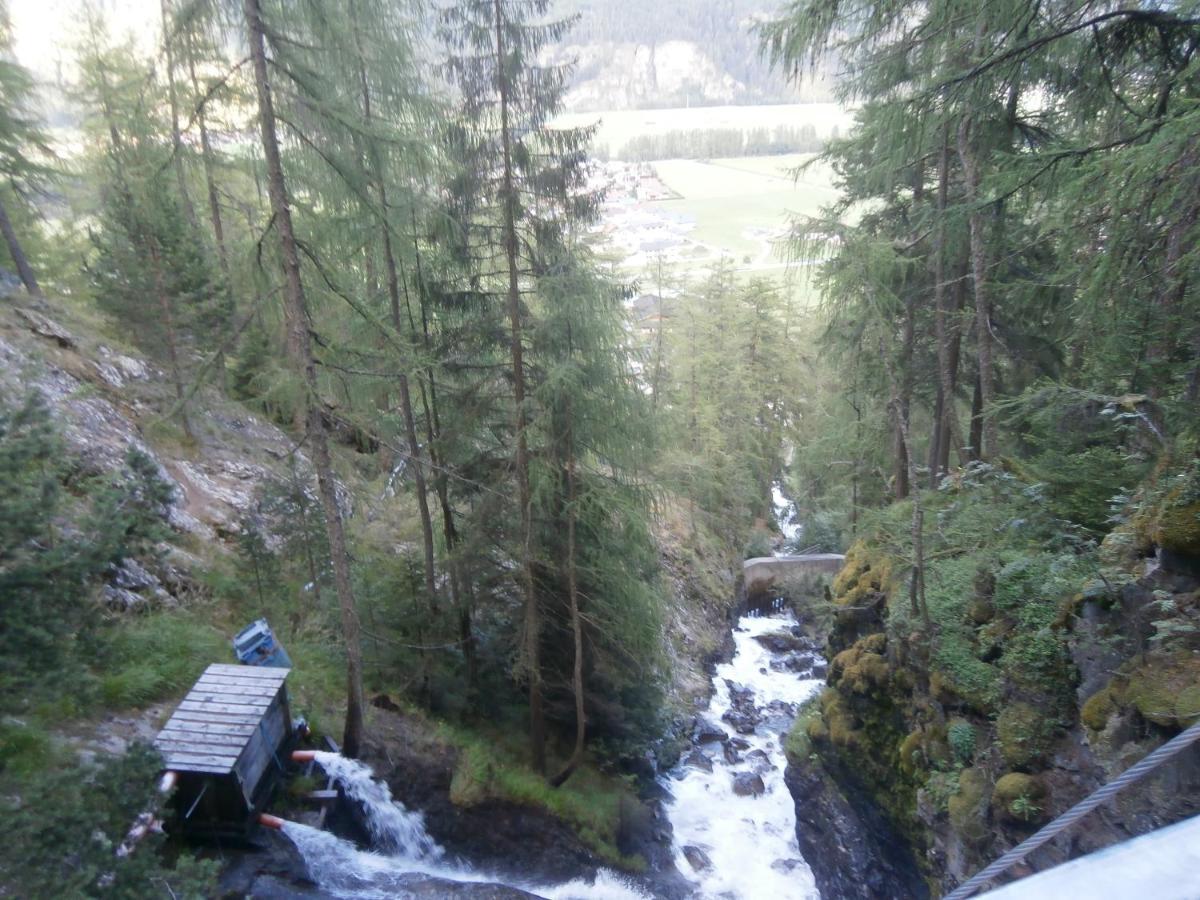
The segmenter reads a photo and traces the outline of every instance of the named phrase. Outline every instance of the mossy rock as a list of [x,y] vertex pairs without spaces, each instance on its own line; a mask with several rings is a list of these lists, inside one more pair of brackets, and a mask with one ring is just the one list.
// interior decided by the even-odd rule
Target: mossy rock
[[921,771],[924,767],[924,762],[923,746],[924,734],[923,730],[919,729],[908,734],[901,743],[898,749],[900,767],[903,772],[910,775]]
[[1080,712],[1080,720],[1086,727],[1095,732],[1101,731],[1105,729],[1112,714],[1117,711],[1119,704],[1119,693],[1111,684],[1094,693],[1082,706]]
[[952,684],[940,671],[935,670],[930,673],[930,694],[940,705],[956,705],[960,699]]
[[858,641],[864,652],[867,652],[882,655],[886,649],[887,645],[887,633],[880,632],[865,636]]
[[833,594],[835,603],[842,606],[853,607],[860,606],[872,593],[885,593],[889,592],[892,575],[892,563],[890,558],[872,551],[864,541],[857,541],[848,549],[845,564],[833,581]]
[[831,685],[835,685],[845,692],[862,695],[887,688],[890,678],[890,668],[885,658],[878,652],[886,646],[886,635],[874,634],[861,639],[849,648],[837,654],[831,663],[829,679]]
[[1000,818],[1011,823],[1026,824],[1035,824],[1046,820],[1048,807],[1048,792],[1044,782],[1037,776],[1015,772],[1011,772],[1002,776],[996,783],[992,793],[992,808]]
[[885,659],[877,653],[866,652],[861,654],[854,664],[846,668],[841,683],[842,688],[855,694],[864,695],[887,688],[889,680],[889,668]]
[[1168,507],[1160,513],[1152,535],[1155,544],[1166,550],[1190,557],[1200,557],[1200,502],[1193,502],[1185,505]]
[[806,735],[812,744],[822,744],[826,742],[830,739],[830,732],[822,717],[818,714],[807,721],[805,728]]
[[979,626],[984,625],[992,621],[995,616],[995,608],[990,599],[985,599],[976,597],[970,604],[967,609],[968,618],[972,624]]
[[951,826],[964,842],[973,846],[978,846],[988,841],[989,833],[987,817],[988,811],[988,802],[991,792],[987,776],[983,769],[976,767],[967,767],[959,773],[958,791],[948,799],[947,807]]
[[1025,768],[1041,762],[1048,754],[1053,744],[1056,728],[1056,724],[1040,711],[1026,703],[1018,702],[1010,705],[1001,712],[996,723],[997,737],[1001,754],[1005,761],[1014,768]]
[[945,727],[936,725],[916,729],[905,737],[900,743],[898,750],[900,768],[907,775],[918,775],[948,763],[950,756]]
[[1200,720],[1200,657],[1184,651],[1168,657],[1153,658],[1130,673],[1124,699],[1147,720],[1163,727],[1181,728]]

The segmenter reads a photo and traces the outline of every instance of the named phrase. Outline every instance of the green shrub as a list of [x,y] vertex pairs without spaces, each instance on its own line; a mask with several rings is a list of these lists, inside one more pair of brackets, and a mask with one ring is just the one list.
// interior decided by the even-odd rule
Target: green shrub
[[970,723],[963,720],[956,720],[950,724],[947,730],[947,738],[956,761],[961,765],[969,765],[974,756],[976,743],[976,730]]
[[129,856],[119,857],[114,853],[137,816],[145,810],[157,811],[163,801],[155,786],[162,759],[150,746],[133,746],[125,756],[105,759],[95,771],[83,771],[74,766],[40,774],[25,781],[4,809],[6,839],[0,843],[0,865],[7,897],[120,898],[124,900],[159,900],[164,896],[192,900],[216,896],[217,862],[199,862],[186,853],[176,853],[170,863],[163,851],[166,837],[151,832]]

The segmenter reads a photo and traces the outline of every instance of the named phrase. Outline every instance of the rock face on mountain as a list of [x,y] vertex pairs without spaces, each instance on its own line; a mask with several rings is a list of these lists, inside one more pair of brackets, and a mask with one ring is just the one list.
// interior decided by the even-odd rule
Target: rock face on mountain
[[[199,542],[194,546],[217,552],[240,534],[242,516],[252,510],[258,490],[269,481],[290,479],[294,472],[310,483],[308,458],[282,430],[213,390],[201,389],[192,400],[194,441],[181,440],[166,420],[175,400],[164,373],[136,352],[96,337],[101,331],[77,312],[20,295],[0,305],[0,398],[16,404],[33,391],[41,395],[49,408],[79,475],[99,475],[118,470],[131,448],[148,455],[173,491],[167,519],[175,533]],[[189,575],[201,567],[183,546],[164,547],[165,557],[151,565],[128,559],[113,572],[102,593],[112,607],[131,608],[142,604],[167,605],[201,588]]]

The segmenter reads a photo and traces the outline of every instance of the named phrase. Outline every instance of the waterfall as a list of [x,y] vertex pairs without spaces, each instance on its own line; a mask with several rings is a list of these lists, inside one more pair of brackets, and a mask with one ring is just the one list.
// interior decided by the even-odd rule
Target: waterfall
[[426,831],[422,814],[409,810],[393,798],[387,784],[376,778],[369,766],[333,753],[318,752],[314,759],[339,784],[347,796],[362,805],[374,850],[366,851],[333,834],[297,822],[285,821],[283,831],[303,857],[310,877],[328,896],[365,900],[410,896],[415,885],[433,878],[456,882],[504,884],[550,900],[650,900],[646,895],[614,873],[601,869],[593,883],[582,879],[556,885],[520,883],[449,861],[444,850]]
[[797,510],[795,504],[784,496],[781,485],[777,482],[772,485],[772,505],[776,520],[786,545],[792,545],[801,534],[802,525],[792,522]]
[[698,897],[737,900],[815,900],[819,897],[812,874],[799,852],[793,800],[782,778],[786,762],[784,743],[798,705],[815,694],[822,682],[807,676],[805,668],[816,656],[795,651],[774,652],[755,638],[789,631],[796,621],[787,614],[742,617],[734,633],[736,650],[731,662],[717,666],[714,681],[715,692],[699,727],[695,746],[674,777],[663,782],[673,797],[666,810],[674,831],[676,867],[697,884]]
[[342,788],[348,797],[358,802],[364,810],[373,849],[407,859],[431,861],[444,857],[444,851],[425,830],[424,818],[420,813],[410,811],[402,804],[394,800],[387,784],[375,778],[372,769],[361,762],[328,752],[317,752],[315,760]]

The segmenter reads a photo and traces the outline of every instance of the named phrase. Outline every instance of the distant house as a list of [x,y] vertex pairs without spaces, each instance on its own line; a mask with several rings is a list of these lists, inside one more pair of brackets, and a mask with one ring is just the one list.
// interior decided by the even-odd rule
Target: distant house
[[661,298],[657,295],[652,293],[646,293],[640,295],[633,300],[632,305],[633,316],[642,329],[654,329],[660,320],[671,318],[677,301],[673,298]]

